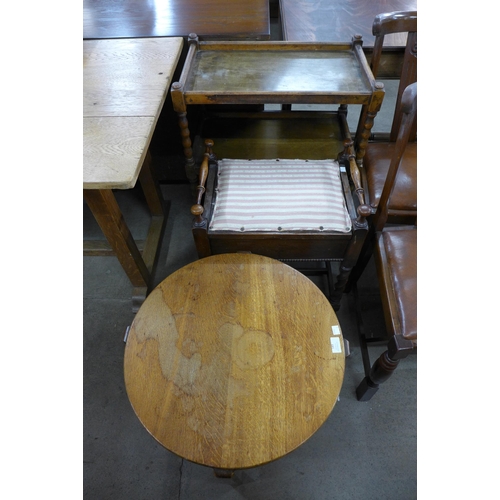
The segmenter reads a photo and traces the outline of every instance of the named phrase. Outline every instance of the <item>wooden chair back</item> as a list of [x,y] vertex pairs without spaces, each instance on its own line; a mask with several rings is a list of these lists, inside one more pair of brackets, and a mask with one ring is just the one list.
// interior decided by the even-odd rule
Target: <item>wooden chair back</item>
[[[412,11],[402,12],[401,11],[380,14],[375,17],[372,27],[372,32],[375,37],[374,45],[370,65],[371,70],[376,80],[379,71],[385,36],[390,34],[399,33],[407,33],[407,40],[400,74],[398,91],[395,110],[389,140],[392,142],[396,141],[402,117],[401,102],[402,95],[407,86],[417,81],[417,11]],[[411,142],[416,141],[416,121],[410,137]],[[362,112],[366,115],[366,110]]]
[[376,232],[382,230],[387,221],[389,213],[389,200],[394,188],[395,181],[400,164],[407,145],[412,135],[416,123],[417,107],[417,82],[414,82],[403,91],[400,103],[401,116],[400,125],[388,173],[377,209],[373,219],[373,228]]

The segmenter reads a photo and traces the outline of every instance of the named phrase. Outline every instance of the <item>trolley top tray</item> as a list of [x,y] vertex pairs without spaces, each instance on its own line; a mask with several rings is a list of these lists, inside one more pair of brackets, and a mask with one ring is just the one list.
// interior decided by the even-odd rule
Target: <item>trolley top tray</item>
[[186,104],[261,103],[295,103],[366,104],[370,102],[376,84],[363,52],[361,38],[354,37],[351,43],[319,43],[261,42],[199,42],[195,35],[190,35],[190,47],[180,80],[173,88],[183,92]]

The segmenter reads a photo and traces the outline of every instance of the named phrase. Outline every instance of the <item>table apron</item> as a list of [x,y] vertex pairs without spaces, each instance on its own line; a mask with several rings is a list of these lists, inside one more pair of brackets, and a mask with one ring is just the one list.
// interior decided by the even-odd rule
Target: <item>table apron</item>
[[232,93],[226,95],[219,93],[192,94],[187,90],[184,95],[186,104],[204,104],[208,105],[213,104],[279,104],[283,103],[296,104],[354,104],[361,105],[370,103],[372,98],[371,93],[365,95],[359,94],[342,94],[338,93],[334,94],[322,93],[315,94],[285,93],[274,93],[236,94]]

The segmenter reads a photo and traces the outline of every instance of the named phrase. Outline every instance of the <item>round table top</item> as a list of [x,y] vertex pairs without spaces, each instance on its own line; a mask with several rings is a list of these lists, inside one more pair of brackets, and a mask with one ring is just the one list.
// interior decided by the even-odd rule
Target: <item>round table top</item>
[[170,451],[192,462],[220,469],[237,469],[257,466],[282,457],[303,443],[324,423],[336,403],[343,380],[345,359],[343,341],[335,312],[321,290],[304,275],[279,261],[253,254],[234,254],[213,256],[194,262],[173,273],[151,292],[139,310],[131,326],[125,350],[124,369],[127,393],[138,418],[153,437]]

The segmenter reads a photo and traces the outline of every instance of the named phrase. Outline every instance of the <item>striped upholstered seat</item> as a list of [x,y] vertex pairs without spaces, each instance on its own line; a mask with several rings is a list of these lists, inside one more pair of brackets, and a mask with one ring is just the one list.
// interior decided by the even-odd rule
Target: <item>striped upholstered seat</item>
[[351,219],[346,208],[338,162],[333,160],[246,160],[224,159],[219,161],[215,206],[209,229],[215,231],[263,232],[270,231],[307,231],[349,233],[351,229]]

